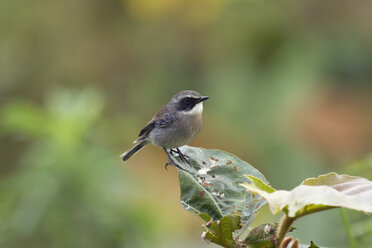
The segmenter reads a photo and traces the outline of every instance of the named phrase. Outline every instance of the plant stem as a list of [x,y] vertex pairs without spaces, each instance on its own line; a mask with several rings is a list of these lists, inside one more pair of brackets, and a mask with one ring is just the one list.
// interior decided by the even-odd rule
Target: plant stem
[[[324,206],[316,209],[312,209],[305,211],[300,212],[294,217],[290,217],[286,214],[283,216],[279,224],[279,226],[276,239],[275,240],[275,247],[279,248],[287,232],[289,231],[292,224],[295,220],[299,218],[313,213],[330,209],[334,208],[336,207],[330,206]],[[354,238],[352,242],[349,239],[350,244],[350,248],[356,248]],[[354,246],[352,244],[353,242]]]
[[297,218],[293,217],[288,217],[288,216],[286,213],[282,218],[280,222],[276,239],[276,244],[275,242],[276,247],[280,247],[280,245],[282,242],[286,234],[289,230],[292,224],[295,220]]
[[348,215],[347,214],[346,209],[342,208],[341,207],[340,212],[341,216],[348,239],[350,248],[356,248],[356,245],[355,240],[351,232],[351,228]]

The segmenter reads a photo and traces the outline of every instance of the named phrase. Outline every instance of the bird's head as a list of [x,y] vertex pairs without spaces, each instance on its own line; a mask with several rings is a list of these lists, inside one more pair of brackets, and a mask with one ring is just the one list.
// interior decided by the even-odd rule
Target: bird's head
[[186,90],[174,95],[171,101],[172,105],[176,107],[177,111],[181,111],[186,114],[201,114],[203,109],[203,107],[202,102],[208,99],[210,97],[206,96],[201,96],[200,93],[196,92],[197,91]]

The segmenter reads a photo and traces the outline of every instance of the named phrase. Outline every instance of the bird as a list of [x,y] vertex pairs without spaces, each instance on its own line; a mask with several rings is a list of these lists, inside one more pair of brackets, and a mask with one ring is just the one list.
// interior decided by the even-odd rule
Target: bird
[[180,150],[179,147],[187,144],[196,137],[202,126],[202,122],[203,102],[210,98],[207,96],[203,96],[198,92],[190,90],[186,90],[175,94],[167,104],[156,114],[154,116],[139,133],[139,138],[132,143],[136,144],[129,150],[120,155],[121,161],[126,161],[145,146],[149,144],[160,147],[164,150],[168,158],[168,162],[165,165],[165,169],[169,165],[173,165],[182,170],[186,171],[181,167],[171,158],[170,153],[177,153],[182,160],[187,162],[191,166],[186,157]]

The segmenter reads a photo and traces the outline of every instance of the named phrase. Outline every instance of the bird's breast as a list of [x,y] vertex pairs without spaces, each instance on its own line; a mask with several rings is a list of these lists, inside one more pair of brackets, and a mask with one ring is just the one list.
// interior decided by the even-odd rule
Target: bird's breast
[[202,124],[202,114],[190,114],[186,115],[180,111],[176,116],[176,120],[170,125],[166,127],[162,128],[158,128],[152,131],[150,135],[150,139],[154,145],[169,148],[174,148],[182,146],[188,144],[199,132],[201,128]]

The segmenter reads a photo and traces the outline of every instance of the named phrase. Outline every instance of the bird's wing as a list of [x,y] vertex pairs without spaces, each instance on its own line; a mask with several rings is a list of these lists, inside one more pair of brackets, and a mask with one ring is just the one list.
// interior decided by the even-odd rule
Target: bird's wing
[[148,122],[146,126],[140,131],[139,136],[139,137],[143,136],[147,136],[150,131],[153,130],[154,126],[155,128],[156,122],[154,120],[150,120],[152,121]]
[[174,114],[169,113],[164,115],[163,114],[162,118],[157,120],[156,123],[156,127],[163,128],[168,126],[172,123],[174,122],[175,118]]
[[175,118],[175,116],[172,112],[171,114],[165,106],[164,108],[157,113],[150,122],[148,122],[146,126],[140,131],[139,136],[139,137],[141,137],[134,141],[134,143],[146,139],[151,131],[156,127],[161,128],[163,128],[169,125],[174,122]]
[[155,127],[162,128],[167,126],[171,124],[175,121],[175,115],[168,107],[168,105],[167,105],[159,111],[153,118],[152,120],[155,121]]

